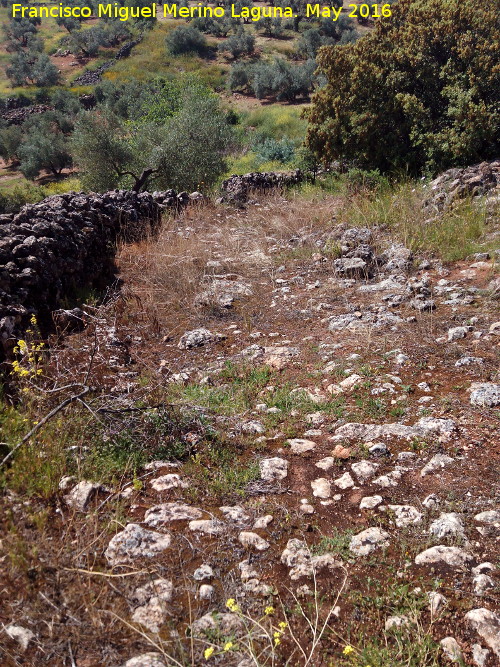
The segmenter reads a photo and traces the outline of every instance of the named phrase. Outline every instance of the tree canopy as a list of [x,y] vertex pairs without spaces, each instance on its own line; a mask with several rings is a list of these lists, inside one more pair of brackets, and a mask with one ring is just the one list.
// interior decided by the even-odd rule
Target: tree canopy
[[399,0],[392,8],[392,16],[380,19],[372,32],[355,43],[342,46],[325,47],[318,54],[319,71],[325,75],[328,83],[314,95],[312,107],[307,114],[309,121],[307,144],[325,163],[337,159],[351,160],[361,167],[384,170],[406,170],[414,174],[427,170],[434,171],[493,157],[498,151],[500,136],[500,19],[497,3],[478,3],[474,0]]
[[232,140],[232,130],[216,96],[199,85],[188,86],[176,95],[172,86],[165,85],[156,91],[155,97],[149,102],[149,113],[137,119],[125,120],[109,107],[101,106],[91,112],[83,112],[77,120],[72,141],[72,145],[75,161],[83,171],[82,180],[85,187],[101,191],[117,187],[130,187],[137,191],[152,187],[185,189],[211,185],[226,169],[226,156]]

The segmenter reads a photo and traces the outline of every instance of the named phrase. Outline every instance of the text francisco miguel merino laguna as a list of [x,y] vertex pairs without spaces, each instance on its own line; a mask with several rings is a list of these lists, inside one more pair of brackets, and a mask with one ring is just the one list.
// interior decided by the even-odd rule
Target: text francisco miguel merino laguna
[[[95,15],[92,8],[85,6],[69,6],[62,3],[51,6],[12,4],[12,18],[70,18],[90,18]],[[98,4],[96,16],[118,19],[124,21],[135,18],[151,18],[157,16],[157,7],[154,2],[149,6],[136,6],[124,7],[115,2],[106,4]],[[220,18],[226,16],[226,9],[222,7],[215,7],[205,6],[200,3],[196,6],[190,7],[180,7],[175,3],[170,4],[163,4],[160,10],[164,17],[175,18],[182,18],[213,17]],[[265,17],[276,18],[290,18],[295,16],[291,8],[271,7],[238,7],[234,3],[230,7],[230,17],[245,18],[255,21]],[[330,18],[336,22],[342,11],[335,7],[316,4],[306,4],[306,16]]]

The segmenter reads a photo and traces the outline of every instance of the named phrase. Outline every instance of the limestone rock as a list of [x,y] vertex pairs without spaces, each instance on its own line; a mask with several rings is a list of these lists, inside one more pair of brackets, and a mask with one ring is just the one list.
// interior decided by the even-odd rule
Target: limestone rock
[[173,590],[172,582],[160,578],[143,586],[135,591],[133,597],[141,604],[135,610],[132,616],[132,621],[144,626],[152,633],[158,633],[160,629],[167,617],[167,603],[171,601]]
[[267,527],[273,520],[273,516],[271,515],[266,515],[256,519],[254,523],[253,528],[254,530],[267,528]]
[[157,527],[173,521],[188,520],[194,520],[203,517],[203,512],[199,509],[180,502],[170,502],[157,505],[152,507],[145,512],[144,523],[153,527]]
[[453,546],[446,546],[440,545],[438,546],[430,547],[416,556],[415,561],[416,565],[426,565],[438,563],[443,563],[453,568],[463,568],[469,565],[472,560],[471,554],[465,550],[461,548]]
[[455,461],[447,455],[443,454],[437,454],[430,459],[430,460],[422,469],[420,474],[423,477],[429,474],[432,474],[439,470],[443,469]]
[[331,468],[332,468],[335,463],[335,458],[333,457],[325,457],[316,463],[315,466],[325,471],[327,471]]
[[294,439],[291,439],[287,441],[290,447],[291,451],[295,454],[301,454],[310,451],[314,450],[316,446],[316,443],[310,440],[298,438]]
[[268,542],[257,534],[253,532],[247,531],[243,531],[239,534],[238,538],[240,542],[245,548],[249,549],[253,548],[259,551],[267,550],[271,546]]
[[15,640],[20,645],[22,652],[26,651],[28,647],[30,642],[35,638],[35,634],[30,630],[19,625],[11,624],[4,627],[5,631],[11,639]]
[[288,469],[288,461],[279,457],[274,457],[261,460],[259,464],[261,477],[265,481],[279,481],[284,479],[287,477]]
[[450,661],[458,663],[463,664],[463,654],[459,644],[454,637],[449,636],[441,640],[440,644],[445,654]]
[[365,483],[375,475],[377,470],[380,466],[379,464],[366,460],[362,460],[362,461],[352,464],[351,468],[361,483]]
[[241,506],[237,505],[235,506],[222,506],[218,509],[224,514],[225,519],[236,523],[243,524],[250,522],[251,518],[247,511]]
[[482,648],[480,644],[474,644],[472,647],[472,656],[474,661],[478,667],[485,667],[488,659],[490,655],[490,651]]
[[213,578],[215,574],[211,566],[207,564],[203,564],[197,568],[193,574],[193,578],[197,581],[209,580]]
[[470,626],[481,636],[484,641],[493,651],[500,660],[500,617],[491,610],[483,608],[478,608],[470,611],[465,615],[465,619]]
[[351,476],[349,472],[346,472],[340,477],[334,480],[334,484],[339,488],[343,490],[354,487],[354,481]]
[[474,383],[471,388],[470,401],[472,405],[480,407],[495,407],[500,405],[500,385],[491,383]]
[[350,544],[350,550],[355,554],[359,556],[365,556],[380,548],[386,548],[389,544],[389,534],[385,531],[375,527],[371,527],[352,537]]
[[373,509],[379,505],[383,502],[382,496],[376,495],[374,496],[366,496],[361,500],[360,505],[360,509]]
[[487,591],[491,589],[495,588],[495,582],[492,577],[486,574],[479,574],[473,577],[473,589],[475,595],[483,595]]
[[463,523],[460,517],[457,513],[441,513],[437,520],[432,522],[429,528],[429,533],[439,539],[446,537],[451,537],[453,536],[463,538],[465,537],[465,533]]
[[213,536],[221,534],[226,530],[226,524],[216,519],[202,519],[200,520],[194,520],[190,521],[188,525],[190,530],[194,532],[199,532],[208,535]]
[[385,624],[385,631],[389,631],[393,629],[399,629],[410,624],[409,619],[405,616],[391,616],[386,619]]
[[311,482],[311,486],[313,491],[313,495],[320,498],[327,499],[331,496],[331,484],[329,480],[325,478],[317,478]]
[[215,594],[215,588],[211,585],[206,584],[202,584],[199,589],[197,595],[198,599],[203,600],[210,600],[214,598]]
[[483,523],[490,524],[494,524],[500,522],[500,511],[492,510],[487,510],[489,511],[482,512],[478,514],[474,517],[476,521]]
[[102,488],[100,484],[84,480],[80,482],[71,490],[69,494],[65,496],[65,500],[68,506],[79,511],[83,512],[93,496]]
[[237,614],[231,613],[223,613],[219,614],[215,617],[209,613],[193,622],[191,629],[193,636],[198,637],[212,633],[216,631],[223,635],[232,635],[239,636],[244,630],[244,624]]
[[114,536],[111,540],[105,552],[105,556],[109,564],[113,566],[127,563],[136,558],[152,558],[170,547],[172,538],[168,535],[162,534],[147,530],[136,524],[131,523],[126,526],[124,530]]
[[429,609],[431,613],[431,616],[435,616],[445,607],[447,603],[447,599],[441,594],[435,591],[428,592],[429,605]]
[[417,510],[414,506],[408,505],[389,505],[389,509],[394,513],[396,518],[395,521],[397,527],[404,527],[410,525],[419,523],[422,519],[422,513]]
[[169,490],[175,488],[186,488],[189,486],[187,482],[183,481],[180,477],[180,474],[168,474],[157,478],[151,481],[151,487],[155,490],[159,492]]
[[149,652],[132,658],[125,663],[122,667],[168,667],[161,654],[154,652]]
[[197,329],[185,332],[178,343],[178,349],[189,349],[203,346],[209,343],[216,342],[226,337],[219,334],[213,333],[204,327]]

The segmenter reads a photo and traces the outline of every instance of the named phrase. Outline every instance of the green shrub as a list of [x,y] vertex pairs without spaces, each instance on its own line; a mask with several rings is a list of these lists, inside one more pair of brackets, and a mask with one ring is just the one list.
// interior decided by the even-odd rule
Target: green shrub
[[206,52],[207,44],[206,39],[200,31],[191,26],[180,26],[171,31],[165,40],[167,48],[171,54],[176,55],[191,53],[196,53],[201,56]]
[[433,171],[495,157],[500,143],[500,70],[498,66],[498,51],[500,47],[500,28],[497,5],[468,0],[400,0],[392,6],[392,16],[378,20],[373,31],[355,43],[340,47],[325,47],[318,55],[319,68],[327,78],[327,85],[317,92],[309,113],[308,145],[326,162],[338,159],[350,159],[364,169],[399,170],[417,174],[426,169]]
[[265,138],[264,140],[254,146],[255,153],[264,161],[276,161],[284,164],[289,162],[293,159],[295,152],[295,147],[293,142],[286,138],[279,140],[271,138]]

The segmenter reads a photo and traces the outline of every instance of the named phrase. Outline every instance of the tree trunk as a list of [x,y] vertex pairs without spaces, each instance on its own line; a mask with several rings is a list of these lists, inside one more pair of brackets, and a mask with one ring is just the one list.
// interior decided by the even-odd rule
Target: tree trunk
[[133,191],[138,192],[145,186],[152,173],[156,170],[150,168],[144,170],[139,178],[136,178],[135,183],[132,189]]

